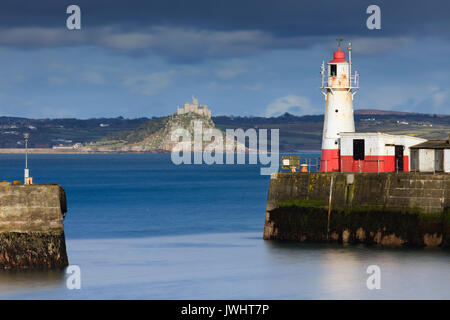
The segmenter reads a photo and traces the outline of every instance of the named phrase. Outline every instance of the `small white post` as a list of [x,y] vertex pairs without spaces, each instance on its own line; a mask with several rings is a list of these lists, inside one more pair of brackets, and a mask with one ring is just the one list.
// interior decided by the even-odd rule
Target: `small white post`
[[352,87],[351,74],[352,76],[352,45],[350,41],[348,45],[349,62],[349,73],[350,87]]
[[28,143],[29,135],[28,133],[24,133],[25,147],[25,161],[24,178],[24,183],[25,185],[28,177],[29,177],[28,160]]

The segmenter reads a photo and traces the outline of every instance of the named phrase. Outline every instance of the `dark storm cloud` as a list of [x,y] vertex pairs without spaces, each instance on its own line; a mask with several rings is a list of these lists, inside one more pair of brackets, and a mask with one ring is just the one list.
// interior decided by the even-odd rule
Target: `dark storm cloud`
[[[223,57],[249,55],[264,50],[279,48],[302,48],[323,42],[325,38],[333,39],[340,35],[349,38],[359,38],[364,45],[364,38],[371,37],[377,39],[378,45],[376,50],[368,43],[358,49],[369,54],[384,48],[388,49],[395,43],[407,42],[411,39],[432,36],[448,40],[450,35],[449,2],[442,0],[430,1],[316,0],[307,1],[291,0],[228,1],[218,0],[129,0],[125,1],[85,0],[72,1],[58,0],[25,1],[21,0],[2,0],[0,7],[0,45],[15,47],[36,48],[52,46],[83,45],[93,45],[120,52],[135,54],[155,53],[180,61],[195,60],[212,57]],[[82,31],[65,30],[66,9],[69,4],[78,4],[82,11]],[[369,31],[365,25],[367,15],[365,11],[370,4],[378,4],[382,10],[382,31]]]

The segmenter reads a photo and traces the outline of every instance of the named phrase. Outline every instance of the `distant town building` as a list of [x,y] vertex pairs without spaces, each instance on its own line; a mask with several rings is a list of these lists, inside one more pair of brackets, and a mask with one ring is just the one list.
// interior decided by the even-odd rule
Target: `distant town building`
[[53,146],[52,149],[55,150],[72,150],[74,149],[73,146],[69,146],[60,144],[61,145]]
[[80,143],[76,143],[72,145],[67,145],[61,144],[53,146],[52,149],[57,150],[71,150],[78,149],[82,147],[82,144]]
[[198,100],[198,98],[192,98],[192,103],[185,103],[183,108],[178,107],[177,110],[177,114],[179,115],[191,113],[195,113],[201,115],[211,118],[211,110],[208,109],[207,105],[199,105]]

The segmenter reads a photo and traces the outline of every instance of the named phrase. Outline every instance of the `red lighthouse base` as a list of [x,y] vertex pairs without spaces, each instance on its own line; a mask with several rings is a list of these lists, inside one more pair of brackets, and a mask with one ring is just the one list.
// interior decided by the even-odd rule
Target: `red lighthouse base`
[[321,157],[320,172],[339,172],[340,170],[340,150],[338,149],[322,149],[321,153]]

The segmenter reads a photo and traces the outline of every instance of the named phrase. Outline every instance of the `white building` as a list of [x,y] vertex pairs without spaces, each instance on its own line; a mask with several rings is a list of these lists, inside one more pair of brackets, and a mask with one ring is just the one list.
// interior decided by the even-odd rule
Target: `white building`
[[340,165],[339,167],[341,172],[408,172],[412,169],[411,154],[411,150],[412,146],[426,142],[426,139],[405,135],[394,135],[382,133],[367,133],[352,132],[348,133],[340,133]]
[[417,145],[411,147],[411,153],[412,171],[429,172],[443,172],[450,173],[450,133],[448,140],[430,140]]

